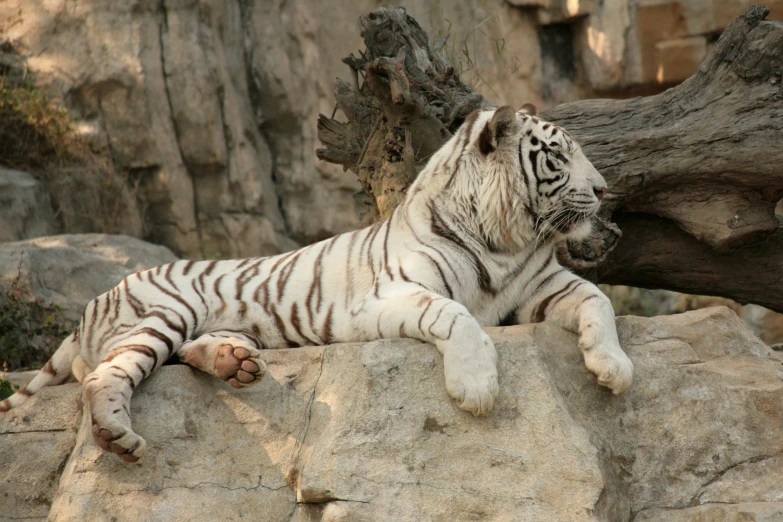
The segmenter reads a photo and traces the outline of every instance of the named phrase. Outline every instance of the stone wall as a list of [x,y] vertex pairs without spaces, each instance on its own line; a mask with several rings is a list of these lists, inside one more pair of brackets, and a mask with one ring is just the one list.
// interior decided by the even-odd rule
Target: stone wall
[[[630,38],[635,38],[635,44],[630,47],[628,55],[627,84],[647,84],[655,82],[662,84],[678,83],[688,78],[697,68],[714,42],[732,19],[742,14],[751,4],[760,2],[745,0],[636,0],[631,17],[632,21]],[[768,0],[759,3],[771,9],[769,19],[783,19],[783,3],[779,0]]]

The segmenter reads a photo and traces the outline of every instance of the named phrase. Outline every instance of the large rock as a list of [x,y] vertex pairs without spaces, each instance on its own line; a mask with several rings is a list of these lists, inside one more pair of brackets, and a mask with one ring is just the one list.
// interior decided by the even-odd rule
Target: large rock
[[138,271],[173,261],[178,259],[169,249],[127,236],[98,234],[74,234],[43,237],[24,241],[0,243],[0,301],[4,298],[6,292],[13,288],[21,290],[24,294],[60,308],[59,319],[70,325],[78,323],[85,305],[94,298],[112,288],[128,275]]
[[61,473],[74,448],[81,419],[81,399],[80,388],[76,383],[44,389],[35,399],[35,408],[29,410],[22,416],[13,415],[0,421],[0,520],[45,520],[49,512]]
[[[85,418],[49,511],[49,520],[250,520],[283,521],[466,520],[629,521],[778,520],[783,504],[780,457],[783,450],[783,370],[780,360],[727,308],[715,308],[655,319],[624,317],[617,319],[621,342],[636,365],[636,381],[628,394],[618,397],[599,387],[583,366],[574,335],[545,324],[489,330],[499,351],[501,394],[491,415],[475,418],[458,409],[444,391],[441,357],[435,348],[409,339],[264,352],[271,374],[256,387],[238,392],[200,372],[184,366],[165,366],[137,389],[132,406],[135,427],[148,441],[148,454],[139,464],[129,465],[99,450],[89,436],[89,422]],[[19,432],[57,408],[50,391],[0,419],[0,433]],[[35,488],[23,475],[9,475],[1,487],[15,492],[15,516],[43,516]],[[70,405],[75,390],[67,389],[59,400]],[[53,470],[59,462],[43,463],[42,470]]]
[[0,167],[0,243],[10,241],[16,241],[53,234],[58,231],[58,225],[52,208],[50,196],[43,185],[30,174],[22,171]]

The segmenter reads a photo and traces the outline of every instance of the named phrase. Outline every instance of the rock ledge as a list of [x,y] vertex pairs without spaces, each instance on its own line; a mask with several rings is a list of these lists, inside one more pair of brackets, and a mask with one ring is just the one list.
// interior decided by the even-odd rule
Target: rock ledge
[[80,389],[76,384],[49,389],[0,420],[0,518],[66,520],[265,520],[274,521],[401,520],[487,520],[610,521],[782,520],[783,504],[783,367],[777,355],[762,344],[728,308],[714,308],[654,319],[622,317],[617,320],[621,341],[636,365],[636,380],[630,393],[617,398],[596,385],[582,363],[573,334],[545,325],[490,329],[500,356],[501,395],[493,413],[477,419],[457,409],[444,391],[441,359],[435,348],[409,339],[264,352],[271,375],[254,388],[237,393],[218,381],[186,366],[165,366],[139,388],[132,403],[136,430],[148,440],[148,455],[137,465],[128,465],[96,448],[81,413]]

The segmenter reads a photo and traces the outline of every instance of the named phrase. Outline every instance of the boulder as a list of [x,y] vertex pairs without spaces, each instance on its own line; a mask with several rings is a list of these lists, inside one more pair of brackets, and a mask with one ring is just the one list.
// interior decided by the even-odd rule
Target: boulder
[[[545,324],[488,329],[499,351],[501,392],[494,410],[487,417],[474,417],[458,409],[444,391],[441,357],[434,347],[411,340],[391,340],[263,352],[270,373],[259,385],[239,392],[188,366],[164,366],[136,390],[131,408],[136,430],[148,440],[148,454],[133,466],[99,449],[91,439],[88,418],[70,410],[70,426],[82,423],[54,495],[40,494],[26,472],[7,475],[0,485],[0,498],[14,498],[12,516],[45,517],[42,501],[53,498],[48,520],[261,520],[274,521],[473,520],[626,521],[779,520],[783,499],[779,460],[783,449],[783,371],[780,358],[753,335],[733,312],[725,308],[714,308],[656,318],[619,317],[619,339],[636,366],[635,384],[627,394],[618,397],[598,386],[583,364],[573,334]],[[35,432],[35,422],[78,401],[78,388],[70,386],[46,390],[0,420],[0,449],[21,432]],[[30,435],[29,450],[4,455],[12,467],[43,443]],[[37,473],[58,474],[61,457],[38,463]]]
[[58,225],[53,211],[49,194],[40,182],[27,172],[0,167],[0,242],[16,241],[53,234],[58,231]]
[[60,308],[59,319],[72,326],[78,323],[85,305],[95,297],[112,288],[128,275],[138,271],[173,261],[178,259],[168,248],[123,235],[89,234],[74,234],[43,237],[23,241],[0,244],[0,304],[7,292],[13,288],[21,290],[27,295]]

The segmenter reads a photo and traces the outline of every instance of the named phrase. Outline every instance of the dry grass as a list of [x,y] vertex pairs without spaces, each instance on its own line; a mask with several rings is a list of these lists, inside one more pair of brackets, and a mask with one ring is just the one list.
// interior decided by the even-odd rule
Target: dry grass
[[32,77],[27,72],[22,58],[9,41],[0,42],[0,165],[28,172],[47,185],[52,196],[54,208],[65,232],[135,233],[126,229],[129,215],[137,213],[135,197],[129,191],[124,172],[114,164],[106,144],[90,141],[76,130],[74,121],[65,108],[51,101],[35,85]]
[[58,163],[63,164],[73,163],[88,155],[88,149],[83,141],[74,137],[71,121],[66,111],[47,101],[42,94],[26,81],[16,82],[12,76],[0,76],[0,159],[6,166],[22,170],[35,170],[44,169]]

